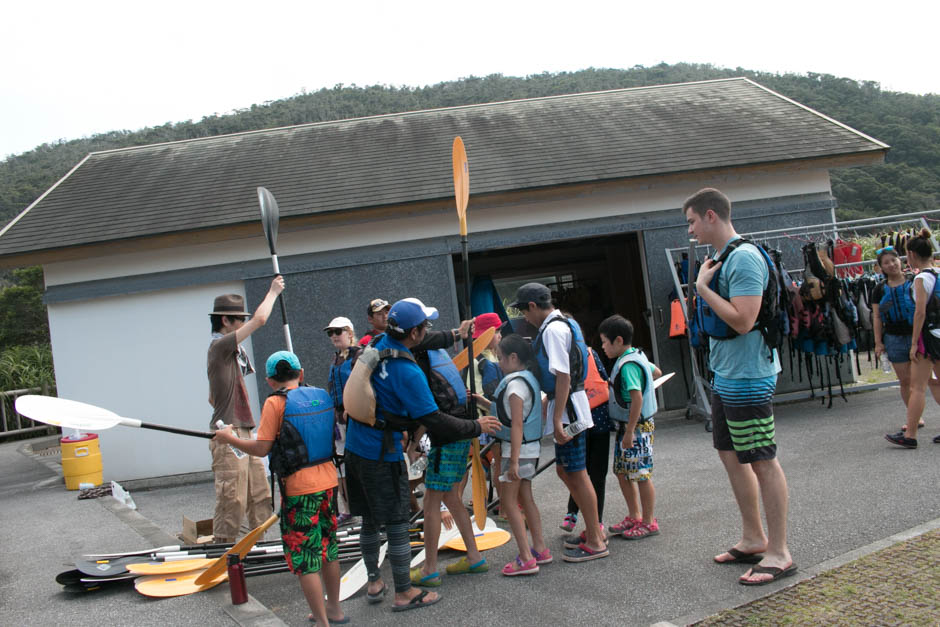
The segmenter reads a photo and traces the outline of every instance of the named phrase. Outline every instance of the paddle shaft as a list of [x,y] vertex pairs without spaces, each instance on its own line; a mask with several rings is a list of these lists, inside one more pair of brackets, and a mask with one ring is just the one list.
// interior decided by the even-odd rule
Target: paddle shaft
[[[289,352],[293,352],[292,343],[286,307],[283,292],[277,296],[283,322],[283,329],[286,347]],[[269,244],[271,252],[273,269],[275,276],[280,274],[278,258],[275,249],[275,242],[269,238]]]
[[183,435],[208,439],[212,439],[215,434],[208,432],[198,431],[169,426],[142,422],[138,424],[128,424],[128,419],[122,419],[121,424],[127,426],[137,426],[141,428],[154,430]]

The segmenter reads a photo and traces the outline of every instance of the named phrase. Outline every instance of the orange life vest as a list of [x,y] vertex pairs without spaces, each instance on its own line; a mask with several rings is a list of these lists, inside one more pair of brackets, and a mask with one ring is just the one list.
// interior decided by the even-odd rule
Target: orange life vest
[[609,395],[608,382],[601,377],[596,365],[593,353],[593,349],[589,349],[590,353],[588,361],[587,377],[584,383],[584,388],[589,400],[589,404],[592,409],[608,402]]
[[669,338],[677,338],[686,336],[687,330],[685,317],[680,300],[675,299],[671,302],[670,327]]

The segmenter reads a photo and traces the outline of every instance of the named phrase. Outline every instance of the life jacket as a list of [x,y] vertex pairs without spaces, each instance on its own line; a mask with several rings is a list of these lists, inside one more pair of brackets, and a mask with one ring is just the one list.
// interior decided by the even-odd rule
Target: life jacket
[[670,315],[670,325],[669,338],[680,338],[685,336],[687,331],[687,327],[681,301],[678,299],[671,300]]
[[353,346],[348,349],[347,356],[341,364],[337,365],[335,362],[330,366],[328,390],[332,398],[333,402],[335,408],[343,408],[343,390],[351,372],[357,356],[362,349],[360,346]]
[[557,322],[562,322],[568,325],[572,336],[569,352],[569,368],[572,393],[584,389],[584,385],[587,375],[588,350],[581,329],[575,320],[562,316],[557,316],[552,318],[538,334],[535,340],[534,347],[540,371],[539,384],[550,400],[555,396],[555,376],[549,369],[549,361],[542,339],[544,330],[551,324]]
[[912,281],[907,280],[900,285],[892,287],[885,281],[882,286],[883,294],[879,302],[879,313],[883,323],[885,332],[897,335],[909,335],[912,331],[915,308]]
[[273,443],[269,456],[270,469],[279,476],[284,478],[304,468],[329,462],[334,454],[334,432],[335,422],[332,399],[324,389],[314,387],[303,386],[290,390],[280,390],[271,395],[285,396],[286,400],[280,433]]
[[928,298],[925,310],[925,319],[924,326],[927,331],[940,328],[940,277],[936,268],[924,268],[921,272],[927,272],[931,274],[935,277],[935,282],[933,292]]
[[480,376],[483,389],[481,391],[484,396],[491,401],[495,399],[495,391],[500,382],[503,377],[502,372],[498,364],[494,362],[482,355],[477,355],[475,358],[477,362],[477,370]]
[[[773,351],[779,344],[781,339],[780,334],[778,302],[779,304],[779,288],[774,262],[763,248],[743,238],[739,238],[729,243],[715,262],[724,262],[734,250],[746,243],[753,245],[760,253],[768,267],[768,284],[763,290],[760,309],[753,330],[759,331],[770,351],[770,359],[773,360]],[[735,331],[709,307],[703,298],[696,297],[696,313],[698,330],[707,337],[719,340],[737,338],[739,334]],[[718,293],[718,283],[722,268],[718,268],[709,286],[714,292]]]
[[609,413],[612,420],[619,422],[629,422],[630,406],[621,398],[622,380],[621,371],[623,366],[628,363],[634,363],[640,366],[644,378],[642,395],[643,399],[641,411],[641,419],[649,419],[657,412],[658,408],[653,381],[653,366],[640,349],[629,353],[625,353],[618,358],[613,368],[613,391],[608,402]]
[[507,374],[500,382],[495,391],[497,416],[503,426],[496,432],[492,434],[495,438],[505,441],[511,441],[512,416],[506,411],[504,402],[509,382],[520,377],[527,384],[532,394],[532,406],[528,414],[524,417],[523,426],[523,444],[540,440],[542,436],[542,411],[540,386],[535,376],[527,370]]
[[607,381],[602,378],[595,362],[592,350],[590,357],[587,361],[588,367],[584,386],[591,410],[609,401],[609,386]]
[[443,349],[426,350],[431,368],[428,373],[428,382],[436,403],[441,411],[451,414],[465,412],[467,400],[467,389],[456,366],[447,351]]

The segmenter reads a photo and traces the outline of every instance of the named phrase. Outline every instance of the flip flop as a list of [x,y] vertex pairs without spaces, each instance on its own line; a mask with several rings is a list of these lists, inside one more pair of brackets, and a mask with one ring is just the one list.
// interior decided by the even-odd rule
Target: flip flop
[[425,602],[424,599],[428,595],[428,591],[424,590],[414,597],[405,605],[392,605],[392,612],[400,612],[407,611],[433,605],[440,601],[442,597],[439,595],[436,599]]
[[797,572],[797,565],[792,563],[789,567],[783,569],[776,567],[755,566],[751,569],[750,574],[771,574],[773,578],[759,581],[751,581],[740,579],[738,581],[741,585],[752,586],[759,586],[771,583],[785,577],[791,576]]
[[[344,614],[343,618],[338,620],[334,619],[330,619],[329,622],[332,625],[342,624],[346,624],[350,622],[349,616]],[[312,614],[308,614],[307,618],[309,622],[315,623],[316,619]]]
[[381,603],[388,589],[388,585],[383,582],[382,588],[377,592],[373,594],[367,592],[366,596],[369,604],[374,604]]
[[733,564],[737,563],[748,564],[758,564],[763,558],[763,552],[747,553],[743,552],[732,547],[724,552],[731,555],[733,559],[729,560],[720,560],[714,559],[715,563],[724,564]]

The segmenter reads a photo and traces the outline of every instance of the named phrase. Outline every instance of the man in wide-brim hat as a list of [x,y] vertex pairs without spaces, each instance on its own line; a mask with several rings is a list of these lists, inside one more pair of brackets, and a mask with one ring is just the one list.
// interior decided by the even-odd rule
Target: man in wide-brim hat
[[[267,322],[278,295],[284,290],[284,279],[278,275],[272,282],[269,291],[252,316],[246,311],[244,297],[238,294],[226,294],[216,297],[210,317],[212,333],[207,358],[207,371],[209,383],[209,402],[214,407],[209,429],[214,431],[218,420],[233,426],[233,430],[241,439],[250,438],[255,424],[243,376],[254,372],[247,354],[241,343]],[[237,457],[229,445],[212,440],[209,444],[215,478],[216,502],[213,523],[213,532],[216,542],[234,542],[246,513],[250,528],[256,528],[271,515],[270,492],[262,460],[251,456]]]

